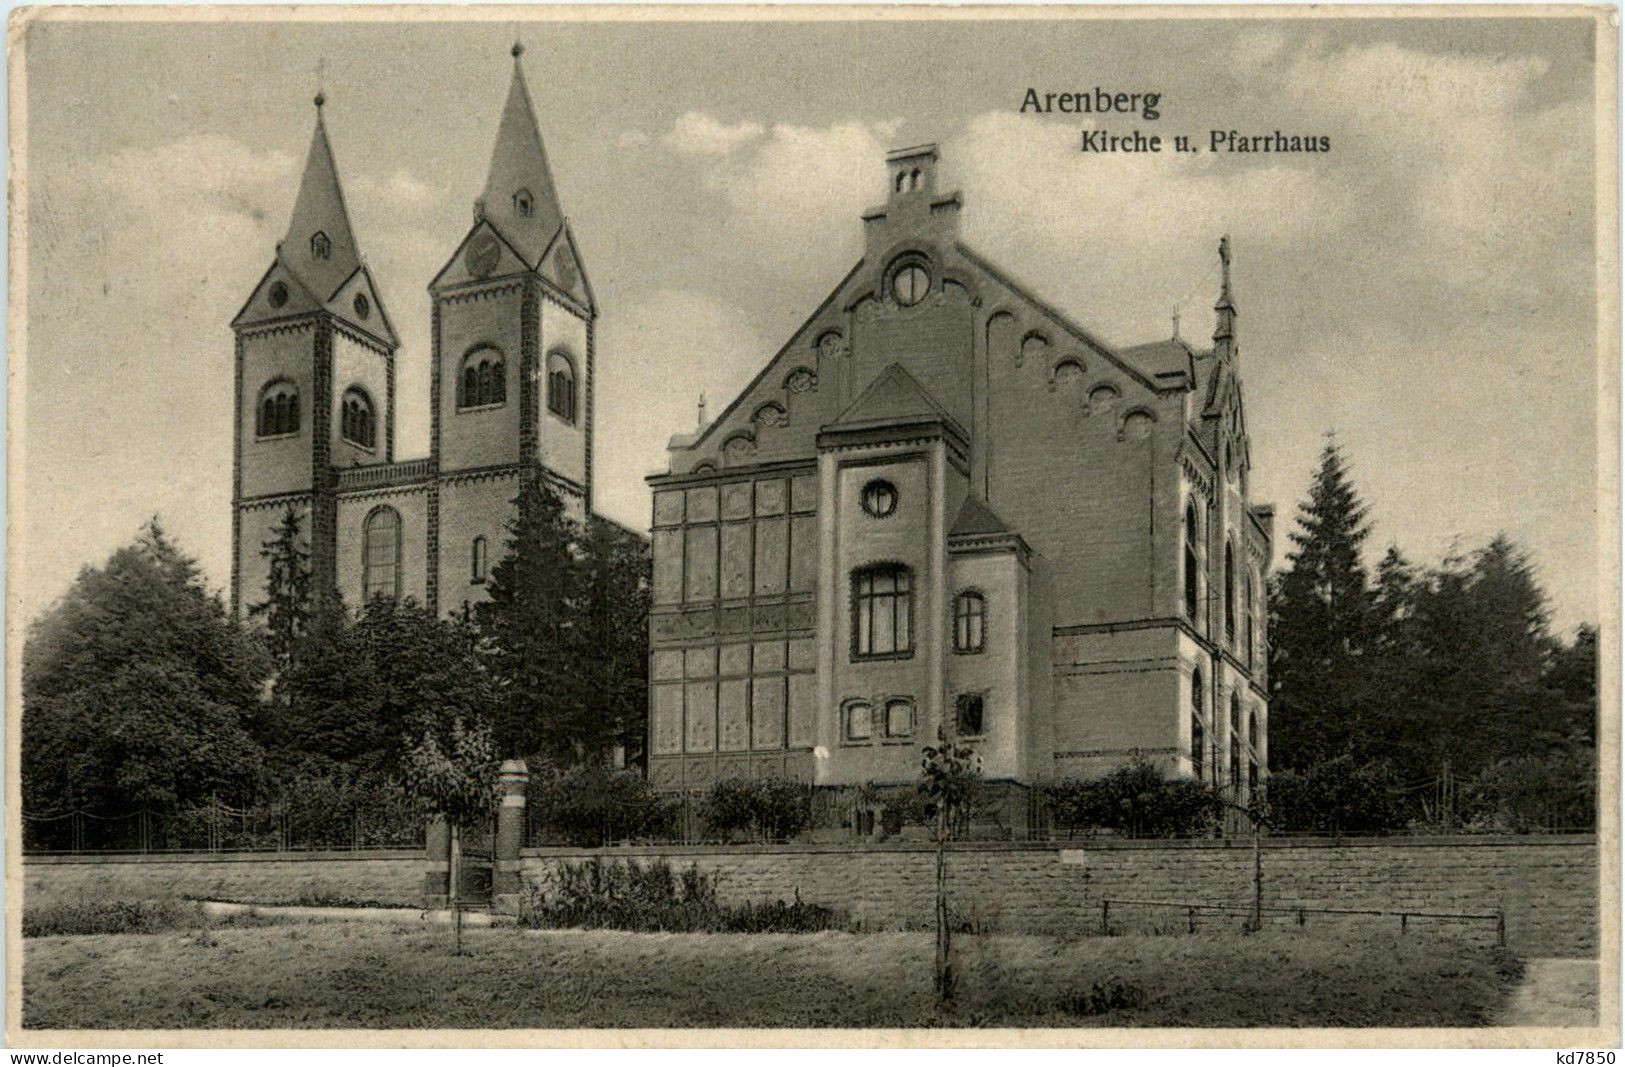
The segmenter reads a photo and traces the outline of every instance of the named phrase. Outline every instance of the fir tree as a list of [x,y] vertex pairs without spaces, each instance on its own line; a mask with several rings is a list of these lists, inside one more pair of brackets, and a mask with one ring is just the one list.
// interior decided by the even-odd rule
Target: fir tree
[[1364,660],[1372,633],[1374,602],[1360,550],[1370,531],[1367,508],[1360,500],[1348,474],[1342,452],[1334,441],[1327,442],[1307,500],[1300,508],[1286,570],[1274,582],[1271,597],[1271,758],[1277,768],[1303,768],[1344,753],[1361,731],[1361,704],[1367,678]]
[[261,555],[269,563],[264,600],[249,607],[250,618],[263,618],[265,625],[265,641],[279,675],[286,672],[292,665],[296,650],[309,627],[312,609],[310,599],[312,576],[310,552],[301,535],[302,515],[290,504],[270,539],[263,543]]
[[507,552],[492,570],[487,600],[475,606],[474,618],[486,659],[499,691],[493,726],[499,750],[507,753],[577,759],[582,724],[587,715],[589,684],[583,677],[582,570],[578,557],[579,526],[565,512],[562,500],[539,476],[523,484],[508,529]]

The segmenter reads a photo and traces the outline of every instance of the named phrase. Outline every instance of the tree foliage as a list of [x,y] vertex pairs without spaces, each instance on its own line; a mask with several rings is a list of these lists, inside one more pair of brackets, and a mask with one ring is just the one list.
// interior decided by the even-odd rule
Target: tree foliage
[[[1384,553],[1369,584],[1359,558],[1367,517],[1336,446],[1328,445],[1292,539],[1295,547],[1272,592],[1270,753],[1275,776],[1270,799],[1300,828],[1350,829],[1350,819],[1372,830],[1419,822],[1444,830],[1503,811],[1512,824],[1527,825],[1522,797],[1544,789],[1548,807],[1579,819],[1585,803],[1554,800],[1553,787],[1528,785],[1556,766],[1577,767],[1575,746],[1594,747],[1596,726],[1596,630],[1583,626],[1567,646],[1550,633],[1547,601],[1527,552],[1503,534],[1476,550],[1453,553],[1436,567],[1417,566],[1394,545]],[[1358,818],[1339,797],[1358,794],[1372,809]]]
[[309,547],[302,532],[302,514],[290,504],[270,538],[263,543],[261,555],[268,563],[265,599],[250,606],[248,612],[249,618],[263,620],[264,639],[279,677],[291,668],[298,648],[308,632],[312,610],[311,590],[312,572]]
[[499,690],[494,729],[502,750],[540,756],[552,762],[602,762],[616,744],[642,745],[647,684],[648,550],[643,540],[597,517],[582,525],[569,515],[560,497],[539,477],[523,485],[509,529],[506,555],[493,569],[488,598],[472,612],[486,662]]
[[70,806],[119,815],[138,808],[198,802],[214,796],[232,802],[249,799],[260,779],[258,749],[247,730],[269,665],[262,649],[230,619],[218,595],[205,588],[195,562],[174,546],[155,517],[132,544],[116,551],[101,568],[84,568],[66,594],[31,626],[23,656],[22,779],[25,810],[39,814]]

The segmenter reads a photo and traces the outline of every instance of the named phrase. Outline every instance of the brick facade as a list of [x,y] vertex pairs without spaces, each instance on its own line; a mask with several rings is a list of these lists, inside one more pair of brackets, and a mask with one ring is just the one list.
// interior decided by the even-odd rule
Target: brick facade
[[[815,647],[814,729],[783,739],[784,762],[822,785],[909,780],[921,745],[958,730],[961,700],[982,696],[988,728],[972,739],[989,777],[1031,782],[1056,775],[1097,775],[1137,755],[1229,787],[1239,801],[1267,770],[1264,593],[1273,513],[1248,502],[1249,458],[1226,242],[1214,347],[1200,351],[1176,337],[1130,347],[1110,346],[1018,284],[959,240],[960,196],[939,191],[934,145],[892,153],[887,202],[864,214],[865,255],[749,385],[707,426],[671,439],[668,471],[653,477],[655,590],[651,637],[657,664],[671,652],[710,657],[743,638],[738,620],[783,614],[799,622],[788,635]],[[743,762],[710,758],[726,711],[709,692],[657,674],[651,689],[651,777],[662,786],[694,789]],[[807,539],[781,547],[777,529],[683,512],[695,492],[770,493],[787,472],[805,481]],[[907,650],[875,658],[854,641],[856,591],[874,566],[906,569]],[[990,643],[979,654],[957,649],[956,608],[967,591],[981,596]],[[810,574],[811,604],[760,576],[765,536],[771,566],[788,550],[792,573]],[[863,493],[879,481],[897,491],[895,512],[866,514]],[[910,706],[913,727],[875,739],[891,707]],[[875,727],[851,724],[869,706]]]
[[[427,458],[396,459],[395,336],[351,233],[326,132],[320,117],[290,227],[275,260],[234,322],[236,345],[232,605],[240,615],[263,596],[266,573],[261,547],[290,505],[301,512],[318,590],[334,588],[352,609],[364,603],[367,519],[385,508],[400,522],[398,591],[439,614],[484,597],[484,586],[472,572],[474,540],[483,537],[488,568],[500,560],[521,478],[536,473],[547,479],[578,518],[586,514],[591,451],[592,329],[597,314],[573,238],[559,210],[522,74],[517,64],[488,183],[469,232],[432,282],[431,445]],[[257,403],[263,387],[286,381],[297,394],[299,430],[264,439],[256,434]],[[558,353],[575,368],[575,412],[568,418],[547,410],[545,354]],[[349,389],[363,390],[375,405],[375,436],[370,444],[344,435],[339,406]],[[466,357],[500,367],[500,400],[469,404],[460,387]],[[515,191],[496,188],[505,182],[548,193],[521,213]],[[329,238],[318,254],[315,235]]]

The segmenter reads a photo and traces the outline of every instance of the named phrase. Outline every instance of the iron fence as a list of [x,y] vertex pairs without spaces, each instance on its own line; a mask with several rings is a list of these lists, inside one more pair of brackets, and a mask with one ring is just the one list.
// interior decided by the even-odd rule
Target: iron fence
[[23,854],[28,855],[105,853],[340,851],[423,848],[425,827],[422,818],[403,799],[379,798],[339,808],[280,802],[239,808],[216,802],[176,809],[145,808],[113,816],[82,808],[43,814],[23,813]]
[[[1109,935],[1122,930],[1124,910],[1141,920],[1140,927],[1150,926],[1153,932],[1197,932],[1206,917],[1241,917],[1245,928],[1257,930],[1266,924],[1306,927],[1311,916],[1344,919],[1375,919],[1382,923],[1396,923],[1400,933],[1448,927],[1452,924],[1479,926],[1487,934],[1492,930],[1497,945],[1506,945],[1506,921],[1504,911],[1486,912],[1452,912],[1417,909],[1396,910],[1322,907],[1293,905],[1214,904],[1185,901],[1141,900],[1121,898],[1102,898],[1099,933]],[[1163,915],[1163,920],[1146,922],[1146,910]],[[1114,913],[1120,926],[1112,926]]]

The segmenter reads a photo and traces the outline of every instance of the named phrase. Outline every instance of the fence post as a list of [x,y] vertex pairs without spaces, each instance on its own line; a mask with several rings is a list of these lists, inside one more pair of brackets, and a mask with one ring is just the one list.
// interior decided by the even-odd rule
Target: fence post
[[1402,911],[1400,915],[1401,921],[1401,928],[1402,934],[1406,932],[1408,927],[1408,914]]
[[1188,932],[1192,934],[1196,932],[1196,908],[1191,906],[1188,910]]
[[1504,948],[1506,944],[1506,919],[1504,909],[1498,908],[1497,917],[1497,945]]
[[1101,931],[1103,935],[1109,934],[1109,913],[1110,899],[1102,899],[1102,908]]
[[529,777],[527,764],[522,760],[514,759],[503,762],[499,775],[500,801],[492,859],[492,903],[495,910],[517,915],[520,899],[520,851],[524,843],[526,820],[526,799]]

